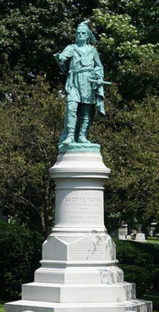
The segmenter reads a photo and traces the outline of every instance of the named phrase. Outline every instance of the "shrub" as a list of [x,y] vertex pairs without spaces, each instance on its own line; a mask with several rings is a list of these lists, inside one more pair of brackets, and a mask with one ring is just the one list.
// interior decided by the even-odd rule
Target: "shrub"
[[144,267],[148,269],[153,266],[158,264],[159,262],[159,245],[149,244],[145,243],[122,241],[116,240],[117,254],[117,258],[121,264],[133,264],[138,265],[142,267]]
[[159,290],[159,268],[157,268],[153,270],[152,273],[152,278],[153,288],[157,290]]
[[141,267],[134,265],[120,265],[120,266],[124,272],[124,277],[125,281],[133,283],[137,284],[136,285],[136,293],[138,298],[142,298],[145,293],[150,290],[151,286],[151,275],[149,271]]
[[0,300],[4,301],[9,300],[13,300],[18,299],[21,289],[21,284],[27,282],[32,281],[34,272],[37,267],[38,267],[41,256],[41,247],[43,239],[41,235],[28,229],[24,227],[0,222],[0,251],[1,249],[0,258]]
[[152,301],[153,303],[153,308],[157,310],[159,310],[159,295],[157,294],[149,293],[151,294],[145,294],[143,297],[144,300]]

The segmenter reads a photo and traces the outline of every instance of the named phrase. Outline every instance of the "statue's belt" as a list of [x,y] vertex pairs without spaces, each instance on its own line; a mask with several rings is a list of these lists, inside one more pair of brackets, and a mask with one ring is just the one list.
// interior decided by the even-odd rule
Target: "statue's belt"
[[[72,88],[73,84],[73,74],[76,74],[86,72],[90,72],[91,73],[94,69],[95,68],[85,67],[86,68],[82,68],[78,70],[69,70],[68,74],[69,72],[69,79],[70,79],[69,83]],[[89,83],[89,80],[88,81]]]
[[82,72],[80,73],[84,72],[88,72],[89,70],[89,72],[93,71],[94,68],[92,67],[93,68],[87,67],[83,68],[82,68],[78,70],[72,70],[74,69],[70,70],[69,69],[69,74],[72,75],[74,73],[79,73]]

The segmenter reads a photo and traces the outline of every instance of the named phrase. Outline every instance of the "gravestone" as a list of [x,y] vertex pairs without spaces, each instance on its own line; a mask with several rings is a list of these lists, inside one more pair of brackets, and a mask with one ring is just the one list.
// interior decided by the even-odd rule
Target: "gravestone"
[[141,232],[138,232],[136,235],[135,241],[147,242],[146,241],[145,234]]
[[127,239],[128,231],[128,225],[124,223],[122,223],[118,231],[119,231],[119,239],[122,240],[126,240]]
[[112,232],[111,231],[111,236],[112,238],[116,238],[122,240],[127,240],[128,236],[128,225],[123,223],[122,223],[120,227],[120,228],[117,229]]
[[150,233],[149,233],[151,237],[153,237],[155,232],[158,225],[158,223],[156,222],[152,222],[150,225]]

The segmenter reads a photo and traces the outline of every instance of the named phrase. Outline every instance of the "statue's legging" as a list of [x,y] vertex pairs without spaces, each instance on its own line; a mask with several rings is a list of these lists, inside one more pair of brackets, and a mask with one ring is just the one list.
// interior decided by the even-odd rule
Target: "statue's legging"
[[87,132],[92,120],[92,105],[90,104],[80,104],[76,102],[70,101],[71,102],[67,102],[66,113],[64,124],[64,128],[60,141],[62,141],[69,135],[75,135],[75,136],[77,140],[79,136],[86,136]]

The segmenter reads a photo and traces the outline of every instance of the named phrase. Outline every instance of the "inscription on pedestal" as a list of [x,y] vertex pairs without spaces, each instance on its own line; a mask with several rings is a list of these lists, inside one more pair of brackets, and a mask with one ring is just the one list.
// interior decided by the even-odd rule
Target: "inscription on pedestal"
[[87,191],[89,190],[84,191],[78,190],[80,191],[69,191],[57,192],[56,203],[57,210],[56,221],[61,224],[61,223],[66,224],[79,224],[81,225],[92,224],[96,225],[103,224],[103,191]]
[[80,261],[93,260],[104,260],[105,258],[105,244],[104,240],[94,240],[93,237],[92,238],[91,235],[89,237],[85,238],[73,243],[74,244],[69,245],[68,250],[68,260],[72,261],[76,261],[76,260]]

